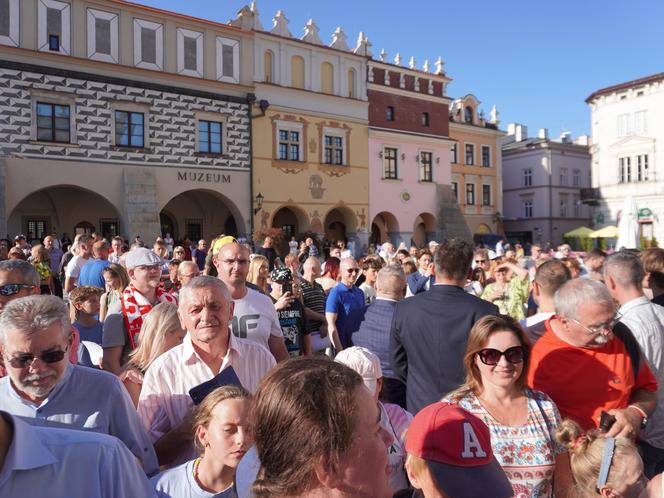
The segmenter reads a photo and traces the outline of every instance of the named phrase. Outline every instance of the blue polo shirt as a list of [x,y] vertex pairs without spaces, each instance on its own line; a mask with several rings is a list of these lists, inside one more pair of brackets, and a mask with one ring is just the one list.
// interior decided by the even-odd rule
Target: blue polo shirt
[[342,344],[345,348],[349,344],[345,332],[345,322],[349,313],[353,310],[365,307],[364,296],[362,290],[355,286],[348,287],[341,282],[331,289],[327,299],[325,311],[337,314],[336,325]]
[[0,416],[13,426],[13,434],[8,453],[0,473],[0,497],[33,497],[104,498],[116,497],[153,498],[155,494],[142,470],[133,456],[119,440],[107,435],[69,429],[33,427],[16,417],[0,412]]

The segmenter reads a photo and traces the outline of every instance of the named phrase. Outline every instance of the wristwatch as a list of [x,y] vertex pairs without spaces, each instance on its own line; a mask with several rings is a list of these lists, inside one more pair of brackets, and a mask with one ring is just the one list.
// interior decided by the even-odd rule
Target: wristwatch
[[648,417],[644,410],[639,407],[638,405],[633,404],[628,406],[628,408],[631,408],[638,412],[642,419],[640,428],[643,429],[647,426],[648,421]]

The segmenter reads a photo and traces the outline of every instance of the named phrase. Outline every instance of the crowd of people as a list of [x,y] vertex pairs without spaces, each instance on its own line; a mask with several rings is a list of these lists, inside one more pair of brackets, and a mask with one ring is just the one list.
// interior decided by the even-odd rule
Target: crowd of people
[[385,243],[356,259],[356,246],[342,241],[322,245],[313,235],[279,245],[268,235],[256,247],[223,233],[212,240],[176,242],[167,234],[148,246],[138,236],[132,241],[89,234],[58,238],[54,233],[31,245],[23,235],[0,242],[0,496],[181,498],[208,497],[523,498],[570,497],[657,498],[664,496],[664,249],[574,252],[565,244],[554,250],[540,245],[483,247],[455,238],[417,248]]

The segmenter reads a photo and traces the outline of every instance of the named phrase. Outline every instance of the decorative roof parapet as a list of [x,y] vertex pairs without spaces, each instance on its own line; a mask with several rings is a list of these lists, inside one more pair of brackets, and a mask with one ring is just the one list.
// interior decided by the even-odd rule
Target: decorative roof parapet
[[367,57],[371,57],[372,54],[369,48],[373,45],[369,41],[367,37],[365,36],[364,32],[360,32],[358,37],[357,44],[353,52],[358,55],[366,56]]
[[273,27],[270,32],[276,35],[284,37],[288,37],[292,38],[293,36],[288,28],[289,21],[286,17],[282,10],[278,10],[273,20]]
[[425,59],[423,66],[423,71],[428,73],[430,70],[430,68],[428,59]]
[[408,65],[410,69],[416,69],[416,61],[414,56],[411,56],[411,57],[408,62]]
[[490,120],[489,122],[493,124],[497,125],[501,124],[498,118],[499,113],[495,104],[494,104],[490,112]]
[[385,49],[381,49],[381,51],[379,55],[379,58],[381,62],[386,62],[387,56],[387,51],[386,53]]
[[259,18],[259,13],[255,2],[252,2],[251,5],[246,5],[239,9],[235,19],[231,19],[228,23],[232,26],[247,30],[264,30]]
[[257,6],[257,2],[255,0],[251,2],[250,9],[253,15],[253,29],[256,30],[264,31],[264,28],[260,20],[260,14]]
[[347,37],[345,33],[341,27],[337,27],[332,36],[332,41],[329,46],[332,48],[345,51],[350,51],[350,48],[347,43]]
[[441,75],[445,75],[444,66],[444,62],[441,56],[439,56],[437,60],[435,62],[435,74]]
[[323,44],[318,34],[320,30],[313,19],[309,19],[304,28],[304,33],[301,40],[311,43],[321,45]]
[[402,58],[400,54],[397,52],[394,59],[394,63],[399,66],[401,66],[402,62]]

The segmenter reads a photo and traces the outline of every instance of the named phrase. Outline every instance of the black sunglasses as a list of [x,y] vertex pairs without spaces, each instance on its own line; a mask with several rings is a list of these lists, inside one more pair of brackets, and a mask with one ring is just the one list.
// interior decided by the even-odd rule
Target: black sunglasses
[[523,362],[525,358],[525,350],[523,346],[514,346],[516,347],[511,347],[504,351],[500,351],[496,349],[490,348],[482,349],[477,353],[483,364],[493,366],[499,363],[501,357],[504,355],[507,361],[513,364],[517,364]]
[[28,354],[24,354],[7,358],[9,364],[14,368],[20,369],[32,364],[35,358],[39,358],[43,362],[49,364],[56,363],[63,360],[66,354],[68,347],[63,350],[57,350],[44,352],[39,355]]
[[5,297],[12,296],[18,293],[23,289],[34,289],[36,286],[24,284],[7,284],[0,286],[0,295]]

